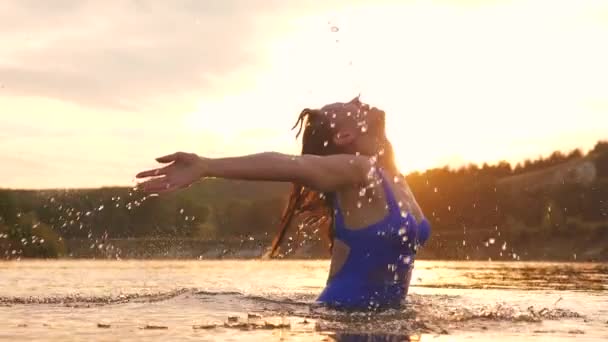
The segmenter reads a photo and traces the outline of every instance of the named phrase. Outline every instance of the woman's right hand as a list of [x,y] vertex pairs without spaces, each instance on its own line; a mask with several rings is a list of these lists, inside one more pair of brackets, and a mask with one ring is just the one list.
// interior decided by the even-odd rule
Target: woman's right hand
[[170,164],[166,166],[141,172],[135,176],[139,179],[144,179],[144,181],[138,184],[136,187],[148,193],[163,193],[187,187],[204,177],[206,169],[206,159],[192,153],[179,152],[165,156],[156,159],[159,163]]

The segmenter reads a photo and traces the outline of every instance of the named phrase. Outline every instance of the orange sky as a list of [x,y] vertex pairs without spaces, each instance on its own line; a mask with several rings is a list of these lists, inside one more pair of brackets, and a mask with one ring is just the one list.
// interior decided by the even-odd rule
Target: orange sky
[[225,156],[272,150],[296,154],[299,145],[289,130],[302,107],[320,107],[327,102],[346,101],[361,92],[363,101],[387,110],[388,130],[403,172],[473,162],[517,161],[548,154],[555,150],[590,149],[598,139],[608,139],[608,1],[327,1],[289,2],[254,1],[188,2],[82,2],[58,1],[51,4],[13,0],[0,3],[0,111],[0,158],[5,162],[0,171],[0,187],[31,188],[89,187],[132,184],[135,172],[153,165],[153,157],[180,149],[208,156]]

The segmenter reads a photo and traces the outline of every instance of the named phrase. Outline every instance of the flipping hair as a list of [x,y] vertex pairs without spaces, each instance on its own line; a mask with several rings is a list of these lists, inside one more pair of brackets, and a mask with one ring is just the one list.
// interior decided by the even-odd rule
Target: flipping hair
[[[273,240],[270,253],[271,258],[278,256],[279,247],[294,219],[301,215],[306,215],[303,225],[317,225],[329,239],[329,246],[330,252],[333,245],[333,231],[330,227],[333,223],[333,194],[325,194],[294,183],[287,205],[283,212],[278,233]],[[332,141],[332,134],[331,125],[325,114],[318,110],[312,110],[307,108],[301,112],[293,129],[299,126],[296,138],[303,132],[301,154],[326,155],[335,154],[336,148]]]
[[[270,253],[270,257],[279,257],[279,248],[295,218],[302,216],[305,217],[298,229],[302,229],[305,226],[316,226],[328,239],[330,253],[333,246],[334,234],[333,227],[334,209],[334,193],[323,193],[294,183],[287,205],[282,214],[277,235],[272,242]],[[342,153],[340,147],[334,144],[332,124],[327,112],[306,108],[300,114],[292,130],[298,128],[296,139],[302,134],[302,147],[301,154],[318,155],[322,156]],[[384,122],[383,117],[378,129],[385,142],[382,148],[384,153],[379,159],[389,159],[389,165],[394,166],[393,152],[391,146],[384,136]],[[361,103],[358,96],[349,102],[361,106],[367,110],[368,106]]]

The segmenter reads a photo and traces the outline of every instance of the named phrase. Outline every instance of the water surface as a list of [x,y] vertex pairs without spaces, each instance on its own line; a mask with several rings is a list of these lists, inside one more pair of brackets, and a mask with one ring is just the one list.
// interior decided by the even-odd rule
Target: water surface
[[417,261],[407,306],[403,309],[371,313],[347,313],[324,309],[311,305],[324,286],[329,261],[169,261],[61,260],[57,261],[0,261],[0,339],[38,341],[92,340],[101,341],[129,340],[216,341],[457,341],[484,340],[505,341],[554,341],[567,340],[600,341],[608,339],[608,266],[604,264],[582,263],[565,263]]

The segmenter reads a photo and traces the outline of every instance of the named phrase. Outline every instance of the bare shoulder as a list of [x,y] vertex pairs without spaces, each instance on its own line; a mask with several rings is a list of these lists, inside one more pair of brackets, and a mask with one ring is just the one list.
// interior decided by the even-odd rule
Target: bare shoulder
[[395,197],[399,202],[403,210],[407,212],[415,217],[418,222],[424,219],[424,214],[417,201],[414,194],[411,189],[404,176],[400,174],[394,175],[392,179],[388,180],[392,183],[391,186],[395,195]]

